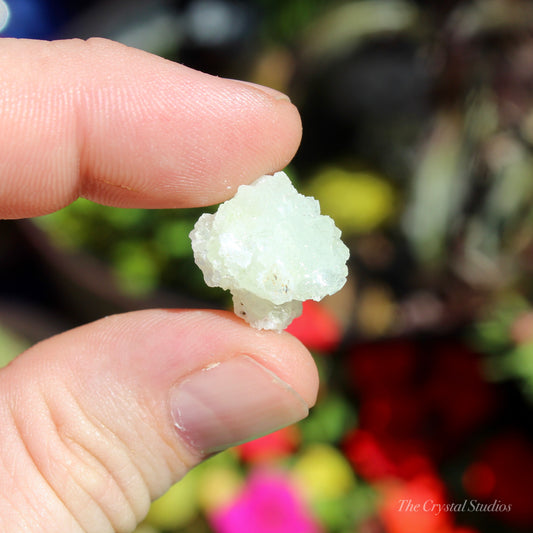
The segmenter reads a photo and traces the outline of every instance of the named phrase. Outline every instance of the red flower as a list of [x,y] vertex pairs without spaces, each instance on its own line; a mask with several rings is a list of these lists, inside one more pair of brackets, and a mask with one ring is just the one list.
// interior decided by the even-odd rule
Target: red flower
[[400,440],[380,438],[370,432],[359,429],[349,434],[346,438],[343,447],[346,456],[360,476],[371,482],[395,478],[411,479],[422,474],[433,474],[434,470],[433,464],[423,448],[422,443],[415,440]]
[[[463,485],[471,496],[489,503],[499,500],[502,504],[511,508],[502,512],[495,512],[498,519],[513,525],[529,528],[533,527],[533,511],[531,487],[533,476],[533,447],[526,437],[517,432],[509,432],[493,437],[481,450],[478,461],[467,469],[463,477]],[[480,484],[488,479],[490,483],[486,487]]]
[[417,344],[404,340],[392,340],[356,346],[352,351],[348,368],[361,402],[359,413],[360,428],[371,432],[382,442],[394,441],[401,447],[416,441],[420,451],[431,456],[435,460],[439,460],[471,434],[472,430],[487,420],[496,406],[495,388],[483,378],[480,355],[452,339]]
[[297,426],[293,425],[284,428],[272,433],[240,445],[236,449],[242,460],[251,463],[261,463],[280,459],[292,455],[297,448],[300,442],[300,433]]
[[492,468],[488,465],[481,461],[474,462],[467,468],[462,477],[462,482],[466,491],[471,497],[486,500],[493,492],[495,484],[495,477]]
[[372,433],[362,430],[356,430],[348,435],[343,445],[344,453],[353,466],[357,474],[369,481],[373,481],[396,476],[398,471],[396,466],[379,444],[377,440]]
[[303,313],[290,324],[286,330],[300,340],[308,349],[326,353],[334,351],[339,345],[342,335],[342,328],[337,318],[322,305],[312,300],[303,302]]
[[397,440],[406,438],[412,439],[418,436],[424,424],[425,409],[426,405],[420,399],[416,390],[406,390],[369,395],[363,399],[359,411],[359,424],[362,429],[369,430],[379,436],[389,438],[393,437]]
[[405,389],[411,385],[417,369],[417,357],[415,344],[406,340],[388,340],[355,345],[350,354],[348,373],[359,394],[363,397],[380,393],[390,393]]
[[435,450],[439,456],[444,452],[443,448],[455,443],[466,435],[470,435],[474,428],[478,426],[488,418],[496,407],[495,388],[484,379],[483,374],[480,355],[460,343],[449,341],[439,344],[436,348],[434,354],[434,364],[429,378],[425,385],[423,393],[424,402],[428,407],[428,415],[434,422],[435,432],[433,441]]

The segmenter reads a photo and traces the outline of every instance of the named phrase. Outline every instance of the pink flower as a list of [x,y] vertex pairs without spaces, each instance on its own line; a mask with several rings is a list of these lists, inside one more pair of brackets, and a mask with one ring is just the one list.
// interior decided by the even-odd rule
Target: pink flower
[[251,474],[240,496],[229,506],[214,512],[210,517],[211,524],[215,532],[220,533],[318,533],[321,529],[314,520],[291,484],[284,474],[277,472],[258,470]]

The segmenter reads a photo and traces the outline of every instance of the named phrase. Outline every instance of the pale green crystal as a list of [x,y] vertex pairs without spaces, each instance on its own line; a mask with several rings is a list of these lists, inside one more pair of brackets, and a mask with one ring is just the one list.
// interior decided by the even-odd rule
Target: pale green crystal
[[282,330],[303,311],[301,302],[309,299],[320,300],[325,296],[337,292],[346,282],[349,251],[340,238],[341,233],[330,217],[321,215],[318,200],[298,194],[285,172],[278,172],[271,176],[263,176],[251,184],[240,186],[235,196],[221,205],[215,214],[202,214],[190,235],[196,262],[203,272],[207,285],[221,287],[232,292],[235,312],[256,328]]

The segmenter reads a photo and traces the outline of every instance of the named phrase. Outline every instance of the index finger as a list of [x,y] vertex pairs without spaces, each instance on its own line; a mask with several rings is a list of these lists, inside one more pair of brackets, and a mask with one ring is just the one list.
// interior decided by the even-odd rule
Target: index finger
[[284,167],[294,155],[301,138],[301,125],[297,109],[280,93],[235,81],[214,77],[135,49],[102,39],[44,42],[0,38],[0,219],[42,215],[63,207],[80,196],[108,205],[123,207],[165,208],[208,205],[222,201],[233,195],[237,186]]

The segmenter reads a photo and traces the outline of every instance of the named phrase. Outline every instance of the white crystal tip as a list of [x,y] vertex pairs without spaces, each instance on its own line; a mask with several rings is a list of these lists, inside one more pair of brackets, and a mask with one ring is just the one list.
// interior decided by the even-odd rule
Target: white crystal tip
[[318,200],[298,193],[284,171],[262,177],[249,185],[241,185],[233,198],[221,204],[215,214],[202,214],[190,235],[195,261],[202,271],[207,285],[221,287],[232,292],[235,313],[258,329],[271,329],[280,331],[288,326],[293,319],[301,314],[302,302],[309,299],[319,300],[340,290],[346,281],[349,250],[340,239],[341,233],[330,217],[321,215]]

